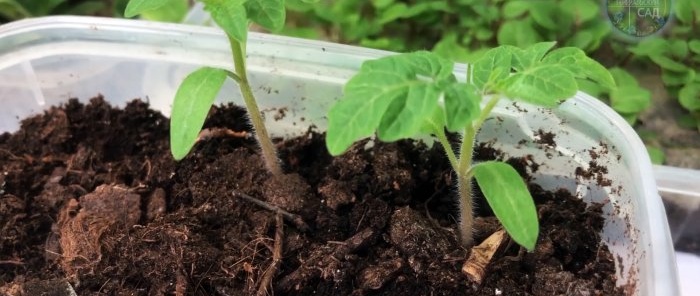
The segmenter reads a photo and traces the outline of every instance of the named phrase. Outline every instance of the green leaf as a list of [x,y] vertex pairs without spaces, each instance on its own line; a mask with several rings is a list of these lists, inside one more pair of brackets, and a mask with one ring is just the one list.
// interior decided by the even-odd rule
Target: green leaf
[[504,45],[512,45],[520,47],[526,47],[535,43],[541,40],[541,38],[535,30],[530,22],[522,20],[508,20],[501,25],[498,31],[497,38],[499,44]]
[[502,9],[503,15],[506,19],[516,18],[522,15],[530,9],[530,5],[528,1],[518,0],[520,1],[509,1],[505,3]]
[[406,97],[392,100],[385,113],[377,129],[377,134],[379,139],[385,142],[391,142],[410,137],[418,133],[424,125],[423,114],[432,114],[434,110],[438,108],[438,104],[437,99],[440,95],[440,89],[435,85],[410,84],[406,86],[406,92],[399,95]]
[[636,114],[648,108],[651,103],[651,93],[647,90],[634,85],[623,85],[618,88],[613,89],[610,93],[610,99],[611,107],[616,111],[622,113],[629,113]]
[[174,99],[171,115],[170,124],[170,130],[171,152],[175,159],[179,160],[185,157],[193,147],[210,109],[217,95],[227,76],[226,71],[214,68],[203,67],[188,75],[180,85]]
[[683,72],[679,72],[663,71],[661,76],[663,81],[666,86],[682,86],[690,83],[695,80],[697,76],[695,70],[691,69],[686,70],[688,71]]
[[686,109],[690,111],[700,111],[700,84],[696,83],[692,83],[694,84],[689,84],[680,89],[678,96],[679,101],[682,106]]
[[578,89],[574,75],[561,65],[541,65],[512,75],[502,82],[498,87],[504,94],[510,98],[517,99],[538,105],[549,107],[554,107],[562,100],[568,99],[574,95]]
[[558,24],[554,22],[554,14],[557,6],[550,4],[552,3],[530,1],[531,8],[529,11],[530,15],[534,21],[534,22],[548,30],[555,30],[559,28]]
[[561,65],[571,72],[576,78],[586,78],[596,82],[607,88],[613,88],[616,84],[614,79],[610,72],[596,61],[590,58],[580,49],[572,47],[564,47],[551,51],[542,61],[544,64]]
[[246,43],[248,24],[247,13],[244,4],[247,0],[201,0],[205,5],[205,10],[209,11],[214,21],[232,38],[242,43]]
[[556,42],[540,42],[530,46],[523,50],[517,50],[513,49],[513,62],[512,64],[515,69],[519,71],[523,71],[532,67],[538,64],[542,59],[556,44]]
[[159,9],[143,11],[141,15],[143,19],[165,22],[173,22],[177,23],[182,22],[188,11],[189,7],[188,0],[171,0],[170,4],[164,6]]
[[9,20],[17,20],[34,16],[25,8],[19,3],[13,0],[0,0],[0,16],[1,16]]
[[670,52],[672,56],[678,59],[684,59],[688,54],[688,43],[684,40],[674,39],[668,41],[669,45]]
[[608,89],[590,80],[584,79],[577,79],[577,84],[579,88],[579,90],[583,92],[588,94],[593,97],[599,98],[605,93],[607,93]]
[[396,20],[403,17],[408,10],[408,6],[404,3],[394,3],[384,10],[381,15],[378,19],[377,22],[381,24],[385,24]]
[[595,19],[599,15],[600,11],[600,7],[596,2],[588,0],[565,0],[560,3],[562,11],[573,14],[574,17],[578,23],[583,23]]
[[617,85],[622,86],[637,86],[639,85],[635,77],[630,74],[630,73],[623,69],[621,68],[615,67],[610,69],[609,70],[610,74],[612,75]]
[[434,47],[432,51],[444,58],[455,61],[455,62],[466,63],[469,61],[470,51],[463,46],[457,42],[457,35],[453,33],[446,33],[438,43]]
[[326,141],[327,148],[332,155],[338,155],[345,151],[354,141],[372,135],[376,129],[380,139],[389,141],[417,134],[425,125],[425,114],[432,114],[437,107],[443,89],[456,82],[453,72],[453,63],[429,52],[422,52],[395,55],[365,62],[358,73],[347,82],[344,89],[344,96],[332,106],[328,113],[328,127]]
[[481,97],[475,85],[469,84],[456,83],[445,89],[444,97],[446,124],[448,131],[455,132],[461,131],[479,115]]
[[285,23],[285,11],[284,0],[247,0],[244,5],[249,19],[267,29],[273,32],[276,32],[282,29]]
[[125,10],[124,17],[130,18],[142,13],[146,11],[153,10],[160,8],[170,3],[173,0],[130,0]]
[[688,68],[687,66],[683,64],[673,60],[670,58],[666,56],[660,55],[653,55],[649,56],[651,60],[662,68],[666,70],[680,72],[686,71]]
[[689,50],[696,54],[700,54],[700,40],[696,39],[695,39],[688,41],[688,46]]
[[[486,85],[490,82],[495,82],[499,80],[507,78],[511,72],[512,50],[511,48],[502,46],[500,47],[494,48],[488,51],[478,60],[473,65],[471,75],[471,81],[478,89],[483,90]],[[496,76],[491,74],[496,72]]]
[[534,249],[539,233],[539,225],[537,213],[533,199],[525,183],[520,175],[509,165],[503,162],[489,161],[475,165],[472,169],[475,178],[480,187],[483,194],[494,213],[513,240],[530,251]]
[[629,50],[637,56],[650,56],[654,55],[658,56],[666,54],[669,50],[669,45],[667,41],[663,39],[659,38],[652,38],[648,39],[644,39],[635,46],[629,48]]
[[646,145],[646,147],[647,151],[652,163],[655,164],[660,165],[664,163],[665,161],[665,153],[660,148],[648,145]]
[[689,24],[693,22],[693,14],[698,15],[700,12],[700,4],[698,4],[696,0],[675,0],[673,6],[675,14],[675,17],[683,23]]

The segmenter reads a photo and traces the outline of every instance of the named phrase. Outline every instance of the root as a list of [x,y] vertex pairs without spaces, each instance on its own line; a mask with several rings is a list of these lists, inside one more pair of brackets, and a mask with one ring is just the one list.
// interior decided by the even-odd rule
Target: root
[[282,215],[285,220],[291,223],[299,230],[305,232],[310,229],[308,225],[304,222],[301,216],[288,212],[278,207],[240,192],[232,191],[233,195],[255,204],[265,209]]
[[257,296],[263,296],[268,295],[268,287],[272,287],[272,280],[274,276],[277,272],[281,261],[282,255],[283,227],[282,214],[278,212],[276,216],[276,222],[275,241],[273,249],[273,253],[272,262],[268,268],[264,273],[261,279],[257,293]]

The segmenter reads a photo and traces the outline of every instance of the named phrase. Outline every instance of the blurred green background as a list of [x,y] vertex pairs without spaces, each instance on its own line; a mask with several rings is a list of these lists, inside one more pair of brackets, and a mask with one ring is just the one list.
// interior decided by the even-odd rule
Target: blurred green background
[[[302,0],[287,0],[288,14],[286,28],[279,34],[315,39],[320,39],[400,52],[423,49],[431,50],[459,62],[469,62],[490,48],[504,44],[524,47],[537,42],[555,40],[562,46],[575,46],[582,49],[595,59],[611,69],[618,86],[609,90],[588,82],[584,86],[585,91],[607,103],[634,126],[645,143],[654,162],[700,169],[700,73],[700,15],[700,0],[664,0],[658,2],[665,5],[655,17],[642,19],[609,5],[607,1],[591,0],[322,0],[312,4]],[[88,15],[114,17],[122,17],[127,0],[0,0],[0,22],[4,23],[24,18],[51,15]],[[190,0],[182,0],[163,9],[141,16],[150,20],[174,22],[182,22],[194,3]],[[658,34],[642,38],[630,38],[635,34],[642,34],[641,24],[652,31],[663,28]],[[621,26],[634,21],[640,26]]]

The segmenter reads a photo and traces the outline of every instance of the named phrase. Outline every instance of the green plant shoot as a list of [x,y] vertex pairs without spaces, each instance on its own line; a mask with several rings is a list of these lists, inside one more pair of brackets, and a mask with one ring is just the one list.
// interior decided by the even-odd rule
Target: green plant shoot
[[[227,76],[237,82],[241,92],[267,168],[274,176],[282,173],[275,148],[269,136],[251,88],[247,74],[245,60],[245,48],[249,23],[254,22],[268,30],[275,31],[280,30],[285,24],[285,9],[283,0],[200,0],[211,15],[216,24],[222,28],[228,37],[231,49],[234,66],[233,70],[204,67],[199,69],[187,76],[181,84],[175,96],[171,114],[170,129],[171,151],[175,159],[179,160],[185,157],[193,147],[209,110]],[[125,17],[132,17],[142,13],[156,10],[180,0],[130,0],[125,10]]]
[[[349,80],[344,89],[344,96],[332,106],[328,114],[327,147],[332,156],[341,154],[356,141],[376,133],[379,140],[388,142],[413,137],[423,133],[431,133],[442,146],[457,176],[460,205],[460,232],[462,245],[469,246],[473,244],[472,232],[473,224],[471,181],[473,177],[479,185],[488,203],[505,229],[516,242],[529,250],[533,250],[538,237],[539,227],[535,205],[524,181],[510,165],[502,162],[490,161],[473,164],[472,159],[475,136],[499,100],[504,97],[552,108],[562,101],[573,96],[578,90],[577,80],[585,79],[610,87],[616,84],[607,69],[588,57],[578,48],[566,47],[553,50],[555,42],[543,42],[524,49],[511,46],[502,46],[489,50],[469,68],[465,82],[461,82],[453,75],[453,63],[432,53],[423,51],[390,56],[365,62],[357,74]],[[458,132],[464,134],[459,149],[452,147],[446,136],[446,132]],[[480,102],[486,101],[482,109]]]

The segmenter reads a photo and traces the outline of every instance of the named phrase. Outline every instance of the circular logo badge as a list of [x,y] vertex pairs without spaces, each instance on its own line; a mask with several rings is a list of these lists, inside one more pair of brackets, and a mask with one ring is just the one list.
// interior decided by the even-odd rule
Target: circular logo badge
[[660,31],[668,22],[671,16],[671,0],[606,0],[607,4],[607,14],[614,28],[620,32],[633,37],[646,37],[654,34]]

